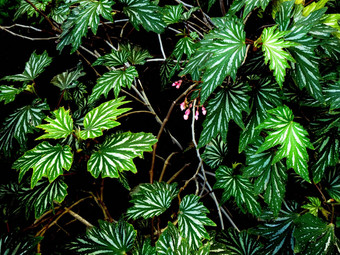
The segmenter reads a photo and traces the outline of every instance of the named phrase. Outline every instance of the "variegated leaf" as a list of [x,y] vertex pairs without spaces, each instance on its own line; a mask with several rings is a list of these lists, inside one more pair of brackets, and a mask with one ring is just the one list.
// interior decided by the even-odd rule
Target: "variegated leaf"
[[340,81],[338,81],[334,83],[329,83],[327,87],[323,90],[325,94],[326,102],[329,106],[330,104],[330,110],[340,109]]
[[184,10],[182,3],[177,5],[166,5],[163,10],[163,20],[167,26],[168,25],[169,25],[180,22],[181,20],[182,14]]
[[99,65],[103,65],[111,67],[119,66],[124,65],[127,61],[129,54],[130,54],[129,51],[125,51],[125,50],[120,51],[112,50],[113,51],[109,54],[107,54],[98,58],[93,64],[93,66]]
[[80,130],[80,138],[85,139],[94,138],[103,135],[103,130],[108,130],[121,124],[116,121],[117,117],[122,114],[130,110],[130,108],[122,108],[118,109],[118,107],[124,104],[128,103],[128,101],[123,101],[125,97],[121,97],[104,103],[87,113],[84,119],[84,130]]
[[49,117],[48,117],[44,120],[50,123],[46,124],[42,124],[35,127],[40,128],[42,129],[47,133],[35,139],[37,140],[46,139],[56,139],[65,138],[69,136],[73,131],[73,120],[70,114],[70,110],[65,110],[63,106],[51,113],[55,116],[54,117],[53,119]]
[[76,82],[78,79],[79,78],[85,75],[85,72],[82,72],[82,67],[78,66],[76,70],[74,71],[66,71],[53,77],[53,78],[51,81],[52,84],[57,87],[62,91],[76,87],[77,83]]
[[219,135],[216,138],[212,139],[210,143],[208,143],[203,154],[202,153],[202,158],[206,164],[208,164],[211,168],[215,168],[222,164],[223,161],[226,156],[228,151],[228,147],[226,143],[225,144]]
[[45,141],[45,142],[39,144],[34,148],[26,152],[25,154],[15,161],[12,167],[15,169],[20,170],[19,177],[19,181],[21,181],[26,172],[33,167],[33,171],[31,181],[31,187],[33,188],[37,183],[44,176],[48,178],[50,182],[54,181],[58,176],[63,174],[63,169],[68,170],[70,169],[72,164],[73,158],[73,154],[71,148],[67,145],[63,147],[62,145],[58,144],[54,146]]
[[152,54],[151,56],[147,49],[143,49],[139,46],[133,45],[129,43],[125,43],[127,44],[123,44],[119,45],[120,50],[123,51],[128,52],[129,54],[127,58],[128,62],[133,65],[141,65],[145,64],[146,61],[144,60],[147,58],[152,58]]
[[23,91],[23,89],[19,89],[12,86],[1,85],[0,88],[0,102],[3,101],[4,101],[4,104],[7,104],[15,100],[16,95],[17,95]]
[[156,143],[157,141],[153,135],[149,133],[133,133],[127,132],[113,135],[105,140],[105,142],[101,145],[97,151],[92,154],[87,164],[88,170],[96,179],[101,173],[102,178],[106,177],[119,178],[119,171],[131,171],[136,174],[137,170],[135,165],[132,160],[136,157],[142,157],[144,151],[152,151],[152,145]]
[[233,1],[233,3],[230,8],[229,13],[234,13],[238,12],[244,5],[243,18],[244,18],[255,8],[259,8],[260,6],[262,10],[266,10],[265,9],[271,0],[235,0],[237,1]]
[[209,235],[204,226],[216,226],[216,224],[205,215],[210,212],[203,204],[202,202],[199,202],[199,197],[194,195],[188,195],[183,198],[180,204],[178,219],[178,224],[181,236],[187,239],[190,248],[195,249],[201,246],[202,244],[201,240],[204,238],[209,238]]

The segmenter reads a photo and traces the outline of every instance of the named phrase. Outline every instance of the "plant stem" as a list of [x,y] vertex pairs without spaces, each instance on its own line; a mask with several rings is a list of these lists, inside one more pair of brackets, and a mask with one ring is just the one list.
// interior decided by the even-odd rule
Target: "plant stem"
[[169,162],[173,155],[177,154],[179,152],[172,152],[168,157],[165,162],[163,166],[163,168],[160,176],[158,182],[161,182],[164,176],[165,171],[169,163]]

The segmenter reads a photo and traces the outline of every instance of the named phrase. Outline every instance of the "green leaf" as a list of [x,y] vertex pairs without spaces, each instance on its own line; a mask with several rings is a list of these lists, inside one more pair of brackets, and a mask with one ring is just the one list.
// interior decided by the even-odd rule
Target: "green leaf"
[[141,248],[133,250],[133,255],[155,255],[156,253],[156,247],[155,247],[151,245],[151,241],[150,239],[146,239],[143,243],[143,246]]
[[67,20],[63,23],[62,28],[63,31],[60,36],[60,41],[57,46],[57,49],[61,51],[65,46],[71,44],[72,46],[71,53],[75,52],[81,44],[82,37],[86,36],[88,31],[88,27],[90,27],[93,33],[96,34],[100,20],[100,16],[108,20],[113,21],[112,13],[112,9],[111,7],[114,3],[114,1],[108,0],[95,0],[91,1],[81,0],[79,5],[73,9]]
[[[329,83],[328,85],[323,91],[325,95],[326,102],[329,106],[330,104],[330,110],[340,109],[340,81],[338,81],[334,83]],[[0,96],[1,98],[1,93]]]
[[335,254],[340,252],[340,250],[337,245],[337,238],[334,232],[334,224],[330,224],[328,225],[319,218],[307,213],[307,214],[301,216],[295,221],[297,225],[294,235],[297,241],[297,245],[302,253],[308,255],[321,254]]
[[44,102],[39,102],[38,100],[34,100],[31,105],[27,105],[17,109],[16,111],[8,116],[2,126],[0,133],[0,148],[9,154],[13,146],[13,139],[15,138],[22,147],[26,147],[25,146],[27,139],[27,134],[32,133],[36,130],[35,126],[40,125],[45,115],[42,111],[49,110],[49,106]]
[[[20,0],[20,5],[14,15],[14,20],[15,20],[21,16],[26,13],[28,18],[30,18],[34,16],[34,14],[37,18],[40,14],[34,9],[32,5],[24,0]],[[32,0],[30,2],[39,10],[41,11],[45,11],[46,7],[51,1],[52,0]]]
[[146,61],[144,60],[147,58],[152,58],[152,57],[148,51],[149,50],[142,49],[141,47],[127,43],[128,44],[123,44],[119,46],[122,52],[123,51],[129,52],[127,59],[132,65],[141,65],[145,64]]
[[252,255],[261,254],[262,250],[262,244],[254,238],[252,237],[245,231],[238,232],[236,229],[229,228],[228,230],[224,230],[220,232],[216,235],[215,240],[216,242],[224,244],[223,254],[239,255],[243,254]]
[[53,78],[51,81],[52,84],[57,87],[62,91],[73,88],[77,86],[77,80],[81,77],[85,75],[85,72],[82,72],[82,67],[78,66],[76,70],[74,71],[66,71],[53,77]]
[[270,0],[235,0],[230,8],[229,13],[235,13],[241,9],[244,5],[243,18],[245,18],[254,8],[259,7],[257,8],[261,7],[264,11],[268,4],[269,4]]
[[87,113],[84,119],[84,130],[80,130],[80,138],[85,139],[94,138],[103,135],[103,130],[108,130],[121,124],[116,121],[117,117],[122,114],[130,110],[130,108],[122,108],[118,109],[118,107],[124,104],[128,103],[128,101],[123,101],[125,97],[121,97],[104,103]]
[[26,213],[28,219],[29,211],[34,211],[35,217],[37,219],[41,217],[46,211],[50,209],[54,209],[54,201],[59,203],[63,202],[67,194],[67,185],[59,178],[50,183],[44,180],[39,181],[33,189],[28,188],[24,188],[19,191],[19,198],[22,203],[26,206]]
[[99,220],[99,228],[95,227],[91,229],[87,232],[86,236],[77,239],[77,241],[71,244],[71,250],[75,251],[79,254],[90,254],[94,255],[99,254],[127,254],[133,247],[134,242],[136,238],[137,232],[132,225],[122,220],[121,220],[116,223],[110,223],[105,221]]
[[131,88],[132,83],[137,76],[138,78],[138,73],[134,66],[131,66],[126,69],[113,70],[106,73],[97,80],[97,84],[94,87],[91,96],[89,97],[89,101],[92,102],[99,98],[102,94],[106,98],[110,90],[113,89],[115,97],[117,98],[120,92],[121,88],[126,87]]
[[280,145],[273,159],[272,164],[274,164],[282,159],[286,157],[287,159],[286,163],[288,168],[293,168],[297,174],[307,181],[310,182],[307,163],[309,159],[307,148],[314,149],[314,148],[307,137],[308,133],[299,123],[292,121],[294,120],[294,116],[291,110],[286,106],[281,106],[268,111],[269,117],[257,127],[260,129],[270,130],[264,142],[258,150],[257,153],[262,152],[278,145]]
[[318,215],[318,211],[322,208],[321,205],[321,201],[316,197],[307,197],[309,200],[311,202],[301,206],[301,208],[303,208],[309,210],[309,213],[317,217]]
[[57,6],[53,7],[50,14],[52,19],[59,24],[62,24],[67,18],[70,12],[69,5],[70,4],[62,3]]
[[173,52],[174,56],[178,59],[181,59],[183,55],[184,54],[185,54],[189,57],[194,53],[195,49],[195,42],[189,37],[184,37],[177,41],[175,48]]
[[298,211],[298,205],[295,203],[290,205],[286,205],[285,210],[281,209],[279,216],[274,218],[270,212],[268,217],[271,220],[266,223],[257,227],[256,229],[251,229],[250,232],[256,235],[259,235],[267,239],[267,242],[265,242],[265,249],[264,254],[268,255],[283,254],[293,254],[294,246],[294,239],[293,235],[295,228],[294,220],[299,216]]
[[[129,201],[135,205],[127,210],[127,215],[131,218],[136,219],[142,217],[145,219],[159,215],[169,208],[172,200],[177,194],[176,188],[177,184],[168,184],[163,182],[161,183],[156,183],[147,185],[143,184],[138,187],[139,189],[138,191],[132,194],[132,199],[133,200]],[[174,193],[170,190],[175,191]],[[149,186],[152,185],[152,187]]]
[[182,14],[184,10],[182,3],[177,5],[166,5],[163,9],[163,20],[167,26],[172,24],[180,22],[182,17]]
[[28,238],[28,236],[17,236],[12,233],[10,234],[5,234],[1,235],[0,240],[0,254],[8,255],[6,254],[15,255],[26,255],[35,254],[38,243],[40,243],[43,238],[44,237],[34,237]]
[[19,181],[21,181],[26,172],[33,167],[32,179],[31,177],[31,188],[33,188],[42,177],[46,176],[50,182],[54,181],[58,176],[63,174],[63,169],[68,171],[71,167],[73,159],[72,149],[67,145],[63,147],[59,144],[54,146],[45,141],[45,142],[39,144],[34,148],[28,151],[22,156],[14,162],[12,167],[15,169],[20,170],[19,177]]
[[163,32],[166,25],[162,19],[161,8],[155,5],[148,0],[118,0],[122,3],[128,5],[124,7],[123,12],[128,16],[131,23],[138,32],[139,30],[139,25],[142,25],[147,32],[152,31],[160,34]]
[[340,202],[340,181],[339,168],[335,167],[330,171],[329,172],[327,176],[326,175],[327,184],[325,187],[325,189],[331,198],[332,198],[338,202]]
[[256,197],[252,183],[246,178],[241,175],[237,175],[233,174],[233,170],[225,166],[220,166],[216,172],[216,182],[213,188],[220,189],[224,189],[222,196],[221,203],[225,203],[232,196],[234,197],[237,204],[240,209],[245,213],[244,206],[245,205],[248,211],[256,216],[260,215],[261,211],[261,207],[259,203],[256,199]]
[[65,111],[64,107],[60,107],[52,113],[54,117],[53,119],[49,117],[48,117],[44,120],[50,123],[46,124],[42,124],[35,127],[43,129],[43,130],[47,133],[35,139],[37,140],[46,139],[56,139],[65,138],[69,136],[73,131],[73,120],[70,114],[70,110]]
[[23,89],[19,89],[12,86],[1,85],[0,88],[0,102],[3,101],[4,101],[4,104],[7,104],[15,100],[16,95],[17,95],[23,91]]
[[279,30],[281,31],[285,31],[289,30],[288,28],[291,22],[291,18],[294,7],[295,1],[285,1],[285,2],[279,3],[278,10],[278,11],[275,15],[275,20],[278,25]]
[[248,81],[253,89],[251,95],[250,104],[252,107],[252,113],[247,124],[246,125],[240,136],[239,147],[239,154],[246,148],[248,144],[252,143],[260,134],[260,130],[256,129],[257,126],[264,121],[267,117],[267,110],[274,108],[282,104],[280,96],[281,92],[278,85],[270,79],[266,78],[264,79],[260,79],[257,84],[255,80]]
[[206,216],[209,211],[199,200],[199,196],[193,195],[188,195],[184,197],[180,204],[178,219],[178,224],[181,236],[187,239],[188,243],[191,248],[197,248],[202,245],[201,238],[209,238],[209,234],[204,227],[204,225],[209,226],[215,226],[217,225]]
[[106,177],[118,178],[118,172],[127,171],[137,172],[136,167],[132,160],[136,157],[142,157],[144,151],[152,151],[152,147],[157,141],[153,135],[149,133],[133,133],[128,132],[124,133],[118,134],[113,135],[105,140],[103,144],[100,145],[98,150],[92,154],[87,164],[88,170],[96,179],[100,173],[103,178]]
[[249,112],[249,108],[248,103],[249,97],[247,94],[249,87],[246,83],[240,83],[238,84],[234,84],[218,92],[214,98],[210,100],[207,109],[207,116],[203,123],[203,129],[198,143],[198,147],[201,147],[209,143],[211,140],[213,138],[220,134],[223,141],[226,142],[229,122],[232,118],[239,127],[244,128],[242,117],[242,111]]
[[215,168],[222,164],[223,161],[228,152],[228,148],[227,144],[222,141],[221,136],[218,135],[216,138],[212,139],[210,143],[207,145],[205,150],[203,154],[202,153],[202,158],[206,164],[208,164],[211,168]]
[[244,170],[243,175],[246,177],[257,177],[254,186],[254,192],[257,194],[264,192],[264,199],[275,216],[277,216],[281,208],[281,205],[285,194],[285,190],[287,178],[286,168],[283,163],[279,161],[275,164],[271,165],[273,157],[272,153],[268,152],[256,153],[263,140],[259,138],[255,143],[246,150],[247,160],[246,159],[247,166]]
[[107,54],[98,58],[93,64],[93,66],[99,65],[103,65],[111,67],[119,66],[124,65],[127,61],[128,57],[130,53],[128,51],[122,50],[120,51],[112,50],[110,54]]
[[277,26],[272,26],[264,29],[260,38],[260,42],[262,42],[261,48],[264,53],[265,59],[265,65],[270,61],[269,69],[274,71],[274,75],[278,84],[282,88],[284,80],[286,73],[286,68],[290,68],[290,67],[287,61],[295,62],[294,58],[286,51],[282,50],[285,48],[298,45],[295,43],[290,41],[286,41],[282,38],[290,32],[285,31],[281,32],[277,30]]
[[37,55],[34,51],[31,55],[27,63],[26,63],[24,72],[21,74],[6,76],[2,78],[3,80],[12,81],[21,81],[25,83],[35,80],[45,69],[52,62],[52,58],[48,56],[47,52],[45,50],[41,55]]
[[213,91],[220,85],[229,74],[235,81],[237,71],[245,57],[246,50],[244,26],[242,22],[236,19],[225,20],[223,27],[217,27],[208,34],[206,35],[204,39],[200,41],[200,46],[195,54],[184,69],[179,75],[183,75],[187,73],[191,73],[195,70],[201,70],[203,71],[201,95],[201,104],[203,104]]

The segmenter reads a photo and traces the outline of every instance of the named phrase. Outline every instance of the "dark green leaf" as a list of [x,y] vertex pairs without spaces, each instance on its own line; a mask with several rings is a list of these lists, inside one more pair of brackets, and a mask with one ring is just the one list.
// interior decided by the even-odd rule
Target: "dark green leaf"
[[177,5],[166,5],[163,10],[163,20],[167,26],[168,25],[169,25],[180,22],[181,20],[182,14],[184,10],[182,3]]
[[3,101],[4,101],[4,104],[7,104],[15,100],[16,95],[17,95],[23,91],[23,89],[19,89],[12,86],[1,85],[0,88],[0,102]]
[[66,71],[53,77],[53,78],[51,81],[52,84],[60,88],[61,92],[62,91],[73,88],[77,86],[77,80],[81,77],[85,75],[85,74],[82,69],[79,65],[75,71]]
[[326,177],[327,183],[325,189],[331,198],[332,198],[338,202],[340,202],[340,182],[339,167],[333,167],[335,168],[331,170]]
[[32,238],[22,237],[15,236],[14,234],[10,234],[8,235],[2,235],[0,239],[0,254],[7,255],[28,255],[35,254],[37,244],[41,241],[43,237],[36,237]]
[[120,51],[112,50],[113,51],[109,54],[107,54],[98,58],[93,64],[93,66],[99,65],[103,65],[111,67],[119,66],[124,65],[127,61],[128,57],[130,53],[128,51],[124,50]]
[[123,51],[129,52],[127,59],[132,65],[141,65],[145,64],[146,61],[144,60],[147,58],[152,58],[152,57],[148,51],[138,46],[133,46],[132,44],[128,43],[127,44],[123,44],[119,46],[122,52]]
[[334,83],[329,83],[329,84],[323,91],[325,95],[325,100],[328,105],[330,105],[330,110],[340,109],[340,81],[338,81]]
[[203,154],[202,153],[202,158],[205,162],[207,164],[212,168],[215,168],[219,166],[223,161],[227,153],[228,149],[227,144],[222,141],[221,136],[218,135],[216,138],[212,139],[210,143],[207,145],[205,150]]

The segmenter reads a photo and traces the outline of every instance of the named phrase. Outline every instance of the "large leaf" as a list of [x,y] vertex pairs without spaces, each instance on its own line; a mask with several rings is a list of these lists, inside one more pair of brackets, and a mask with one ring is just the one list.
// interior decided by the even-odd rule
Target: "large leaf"
[[271,219],[266,223],[259,226],[255,229],[250,230],[252,231],[250,232],[261,236],[269,240],[265,244],[265,250],[264,254],[268,255],[283,254],[293,254],[294,246],[294,239],[293,235],[295,228],[294,220],[298,217],[298,206],[296,203],[287,206],[285,209],[280,211],[279,217],[274,218],[270,212],[264,219]]
[[153,31],[157,33],[161,33],[164,31],[165,23],[162,18],[161,8],[152,3],[148,0],[118,0],[122,3],[128,5],[124,7],[123,12],[128,16],[131,23],[138,32],[140,23],[146,31]]
[[46,139],[56,139],[65,138],[69,136],[73,131],[73,120],[71,116],[70,115],[70,110],[65,110],[63,106],[51,113],[55,116],[54,117],[53,119],[49,117],[48,117],[44,120],[50,123],[46,124],[42,124],[35,127],[43,129],[46,133],[35,140]]
[[310,182],[307,163],[309,159],[307,148],[314,149],[314,148],[307,137],[308,133],[299,123],[292,121],[294,120],[294,116],[291,110],[286,106],[281,106],[268,111],[269,117],[262,123],[257,128],[269,130],[265,141],[258,150],[257,153],[262,152],[278,145],[280,145],[273,159],[272,164],[274,164],[283,158],[287,157],[287,168],[293,168],[297,174],[307,181]]
[[201,147],[207,144],[215,137],[219,134],[224,142],[226,142],[229,121],[233,119],[237,125],[238,125],[242,128],[244,128],[242,117],[242,111],[249,112],[248,101],[249,97],[246,92],[249,90],[249,86],[243,83],[239,83],[226,88],[218,92],[214,98],[210,100],[207,109],[208,114],[203,124],[203,129],[198,143],[198,147]]
[[257,177],[254,186],[254,190],[256,194],[262,193],[264,190],[264,199],[275,216],[279,213],[283,199],[285,194],[285,190],[287,178],[286,168],[282,162],[280,161],[275,164],[271,164],[273,157],[274,157],[271,152],[256,153],[258,149],[262,142],[262,139],[258,139],[255,143],[246,150],[247,158],[246,162],[247,166],[244,170],[244,177]]
[[136,219],[142,217],[145,219],[159,215],[169,208],[172,200],[177,194],[176,188],[177,184],[157,183],[151,184],[143,184],[138,187],[138,191],[132,194],[132,200],[129,202],[134,203],[134,206],[128,209],[127,214],[130,218]]
[[8,116],[2,126],[0,133],[0,149],[4,150],[8,155],[13,146],[13,139],[15,138],[22,147],[26,147],[25,146],[27,139],[27,134],[31,133],[35,130],[38,130],[34,127],[41,123],[45,115],[42,111],[49,110],[49,106],[44,102],[39,102],[38,100],[34,100],[31,105],[27,105],[17,109],[16,111]]
[[113,51],[109,54],[107,54],[98,58],[93,64],[93,66],[99,65],[103,65],[111,67],[120,66],[125,64],[130,53],[128,51],[124,50],[119,51],[115,50],[111,50]]
[[152,151],[152,147],[157,141],[153,135],[149,133],[133,133],[127,132],[113,135],[106,139],[102,145],[100,145],[98,150],[92,154],[87,164],[88,170],[96,179],[101,172],[102,177],[106,177],[119,178],[119,172],[126,171],[131,171],[136,174],[137,170],[135,165],[132,160],[136,157],[142,157],[144,151]]
[[261,36],[259,40],[262,44],[261,46],[264,53],[266,65],[270,61],[269,69],[274,71],[274,75],[278,84],[282,87],[286,73],[286,68],[291,68],[287,61],[288,60],[295,62],[294,58],[286,51],[282,49],[293,46],[295,46],[298,44],[291,41],[286,41],[282,38],[289,33],[285,31],[281,32],[277,29],[277,25],[264,29]]
[[204,226],[204,225],[209,226],[216,226],[216,224],[205,215],[210,211],[199,201],[199,197],[194,195],[188,195],[183,198],[180,204],[178,219],[178,224],[181,236],[187,239],[188,243],[191,248],[197,248],[202,245],[201,240],[203,238],[209,238],[209,235]]
[[19,198],[22,203],[26,206],[26,211],[27,217],[32,210],[37,219],[45,212],[50,209],[54,209],[54,201],[61,203],[65,198],[67,194],[67,185],[59,178],[50,183],[44,180],[39,181],[33,189],[27,188],[22,188],[19,192]]
[[42,177],[47,176],[50,182],[54,181],[58,176],[63,174],[63,169],[68,170],[71,168],[72,163],[73,159],[73,155],[71,149],[68,145],[64,146],[64,147],[59,144],[53,146],[46,141],[41,143],[34,148],[28,151],[22,156],[14,162],[13,167],[15,169],[20,170],[19,177],[20,182],[25,174],[29,169],[33,168],[33,171],[31,181],[31,188],[33,188]]
[[19,89],[12,86],[1,85],[0,88],[0,102],[3,101],[4,101],[4,104],[7,104],[15,100],[16,95],[22,92],[23,90],[24,89]]
[[251,236],[245,231],[238,232],[236,229],[233,229],[229,228],[228,230],[224,230],[220,232],[216,235],[215,240],[216,242],[224,244],[224,253],[221,254],[240,255],[252,255],[261,254],[262,248],[262,244],[254,238]]
[[267,110],[269,110],[280,105],[281,105],[280,91],[278,85],[270,79],[266,78],[267,79],[260,79],[258,82],[255,80],[248,81],[253,89],[252,92],[251,102],[250,104],[252,107],[252,113],[244,129],[240,135],[239,148],[239,152],[242,152],[246,148],[248,144],[252,143],[260,134],[260,130],[256,129],[257,126],[264,121],[267,117]]
[[[193,73],[194,70],[199,69],[204,71],[202,79],[203,83],[200,95],[201,97],[201,103],[203,103],[218,86],[221,85],[225,78],[229,75],[235,80],[237,70],[240,66],[245,56],[246,50],[244,24],[235,18],[223,21],[223,26],[216,28],[206,35],[204,39],[200,42],[200,46],[194,56],[189,62],[185,68],[180,74],[181,75],[188,73]],[[203,53],[204,58],[201,57]]]
[[261,207],[259,203],[256,199],[256,196],[254,191],[253,184],[246,178],[241,175],[237,175],[233,174],[233,170],[225,166],[220,166],[216,172],[216,182],[214,188],[220,189],[224,189],[222,196],[221,202],[224,203],[228,200],[233,196],[239,208],[245,213],[244,206],[246,206],[247,210],[251,213],[258,216],[261,212]]
[[55,86],[56,86],[62,91],[72,88],[76,87],[77,83],[76,82],[78,79],[79,78],[85,75],[85,74],[80,66],[79,65],[75,71],[66,71],[53,77],[53,78],[51,81],[51,83]]
[[340,249],[337,244],[338,240],[334,233],[335,229],[334,223],[328,224],[324,222],[319,218],[308,213],[302,216],[301,216],[295,221],[297,225],[294,235],[296,239],[298,248],[302,253],[307,255],[322,254],[335,254],[340,253]]
[[121,97],[116,99],[103,103],[94,109],[87,113],[84,119],[84,130],[80,130],[80,138],[85,139],[94,138],[103,135],[103,130],[108,130],[121,124],[116,121],[117,117],[122,114],[130,110],[130,108],[122,108],[118,109],[118,107],[124,104],[128,103],[128,101],[123,101],[125,97]]
[[34,81],[45,69],[52,62],[52,58],[48,56],[47,52],[45,50],[41,55],[37,55],[34,51],[31,55],[27,63],[26,63],[24,72],[21,74],[6,76],[2,79],[10,81],[21,81],[26,83],[32,81]]
[[203,154],[202,153],[202,158],[205,162],[207,164],[212,168],[215,168],[222,164],[223,161],[227,153],[228,149],[228,148],[227,144],[223,142],[219,134],[216,138],[212,139],[212,141],[207,145],[205,150]]
[[77,241],[72,243],[70,249],[77,252],[76,254],[90,254],[94,255],[99,254],[126,254],[133,248],[133,244],[136,238],[137,233],[134,229],[132,225],[122,220],[121,220],[116,223],[110,223],[105,221],[99,220],[99,228],[95,227],[91,229],[87,232],[86,236],[77,239]]
[[120,92],[121,88],[122,88],[126,87],[131,88],[132,83],[134,80],[134,78],[138,77],[138,73],[134,66],[131,66],[126,69],[113,70],[106,73],[98,79],[97,83],[94,87],[91,96],[89,97],[89,101],[92,102],[97,99],[103,94],[106,98],[110,90],[113,89],[115,97],[117,98]]
[[81,44],[82,37],[86,36],[88,31],[88,27],[90,27],[93,33],[96,34],[100,20],[100,16],[101,16],[108,20],[113,21],[112,14],[111,15],[112,9],[111,7],[114,3],[114,1],[108,0],[95,0],[91,1],[81,0],[80,5],[73,9],[67,20],[66,20],[62,26],[63,31],[60,36],[60,41],[56,49],[61,50],[67,45],[72,44],[72,48],[71,53],[75,52]]

